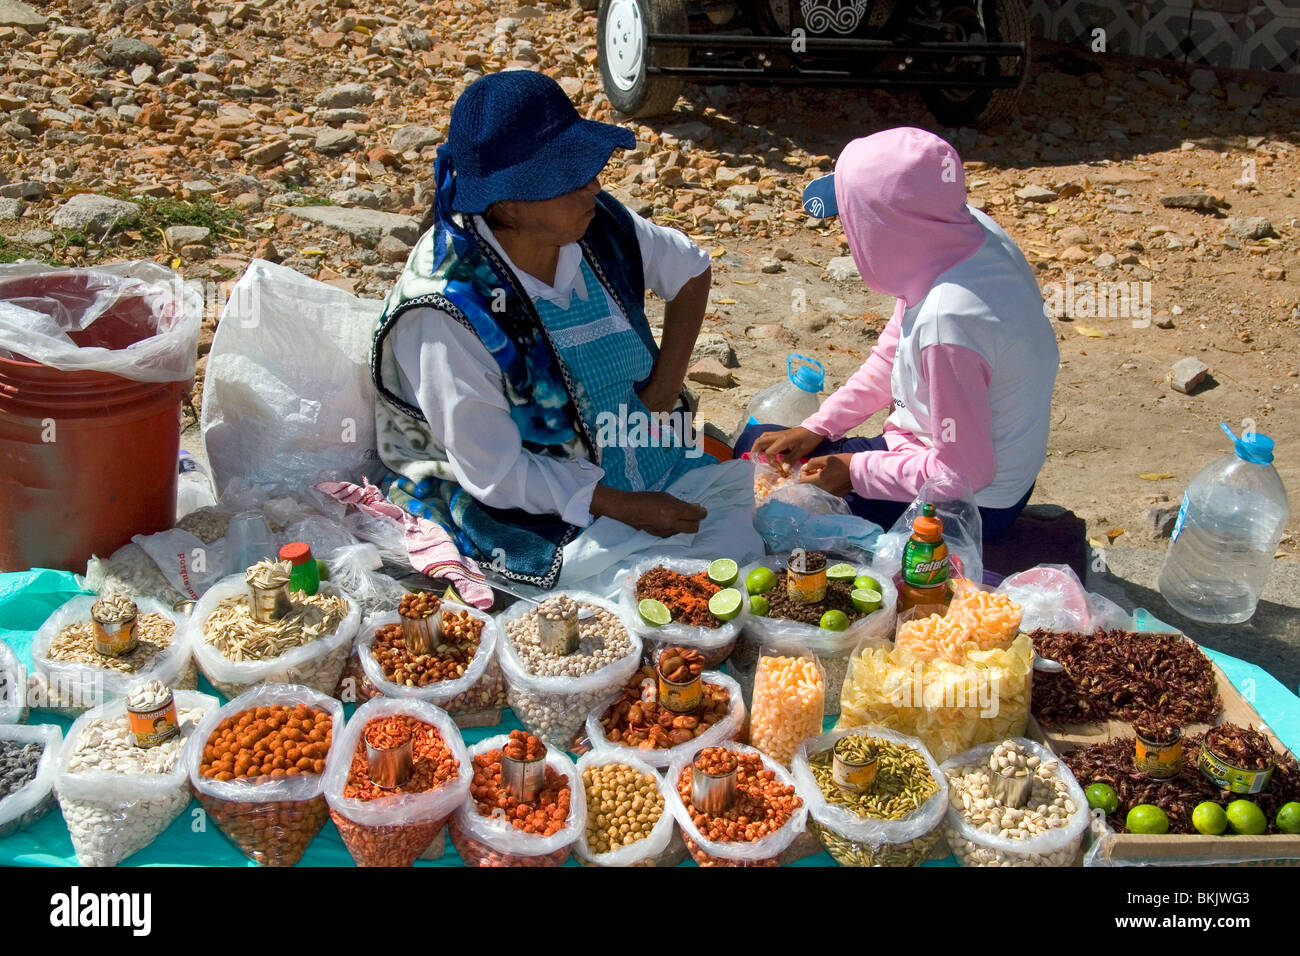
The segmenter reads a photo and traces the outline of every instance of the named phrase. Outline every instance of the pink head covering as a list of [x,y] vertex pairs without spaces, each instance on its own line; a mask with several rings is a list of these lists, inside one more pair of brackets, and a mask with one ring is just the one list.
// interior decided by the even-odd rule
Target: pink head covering
[[984,240],[983,229],[967,208],[963,165],[955,149],[940,137],[921,129],[906,127],[887,130],[850,142],[839,156],[834,175],[835,199],[851,253],[867,287],[903,300],[909,308],[921,301],[941,273],[976,253]]

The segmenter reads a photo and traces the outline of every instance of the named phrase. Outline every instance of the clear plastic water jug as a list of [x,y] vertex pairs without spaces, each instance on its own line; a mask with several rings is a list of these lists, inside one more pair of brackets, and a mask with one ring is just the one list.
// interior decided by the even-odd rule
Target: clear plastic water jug
[[820,362],[800,354],[790,354],[787,359],[788,380],[763,389],[749,403],[743,427],[754,424],[771,424],[792,428],[817,411],[820,405],[819,394],[825,385],[825,371]]
[[1267,435],[1248,432],[1238,439],[1225,423],[1223,429],[1233,440],[1236,453],[1220,458],[1194,476],[1184,495],[1158,585],[1160,593],[1178,611],[1191,619],[1211,623],[1240,623],[1252,617],[1267,578],[1290,511],[1285,487],[1272,464],[1274,443]]

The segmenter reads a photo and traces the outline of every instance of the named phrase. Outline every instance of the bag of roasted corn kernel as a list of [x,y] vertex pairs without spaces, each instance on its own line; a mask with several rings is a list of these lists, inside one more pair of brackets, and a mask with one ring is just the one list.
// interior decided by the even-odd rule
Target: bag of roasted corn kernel
[[[926,861],[942,837],[941,828],[949,801],[947,780],[937,763],[919,739],[879,727],[863,726],[832,731],[805,740],[794,757],[792,771],[799,793],[809,808],[809,824],[833,858],[842,866],[913,866]],[[878,738],[916,752],[921,756],[936,790],[906,815],[889,819],[857,811],[844,803],[828,799],[814,774],[809,760],[833,748],[840,739],[850,735]],[[877,777],[889,768],[877,767]]]
[[[441,840],[446,820],[467,798],[472,777],[471,759],[455,724],[446,712],[428,702],[412,699],[376,698],[358,707],[331,749],[322,783],[332,817],[350,854],[360,866],[409,866],[424,853],[435,840]],[[411,793],[400,787],[371,800],[345,796],[354,760],[366,728],[374,721],[393,716],[407,716],[433,727],[457,764],[455,775],[425,790]]]
[[593,850],[588,840],[588,829],[598,808],[588,800],[587,805],[588,821],[580,833],[574,845],[574,850],[584,865],[606,867],[652,866],[674,865],[684,857],[684,847],[674,846],[675,820],[667,804],[666,783],[655,769],[637,757],[605,752],[591,752],[581,757],[577,764],[579,780],[587,769],[613,764],[625,765],[635,771],[652,777],[664,803],[659,817],[647,835],[636,842],[602,853]]
[[973,746],[1024,735],[1028,717],[1033,670],[1033,648],[1028,636],[1020,633],[1007,649],[970,650],[961,663],[941,659],[921,660],[903,647],[883,648],[864,641],[850,657],[842,692],[840,717],[835,729],[866,725],[879,726],[919,738],[936,760],[942,761]]
[[494,726],[500,723],[501,711],[505,701],[505,684],[496,652],[500,641],[500,625],[488,614],[476,608],[445,600],[440,606],[444,614],[467,615],[483,623],[478,646],[463,675],[455,679],[431,682],[422,686],[408,686],[388,678],[380,661],[376,659],[373,648],[379,629],[400,623],[400,614],[393,612],[368,618],[362,623],[354,648],[367,682],[377,694],[388,697],[423,701],[438,706],[452,716],[458,727]]
[[208,713],[196,729],[192,746],[186,748],[184,759],[195,796],[229,839],[247,857],[263,865],[291,866],[297,863],[328,817],[328,806],[323,795],[323,773],[298,773],[291,776],[264,776],[218,780],[201,772],[210,738],[224,720],[258,708],[280,706],[295,708],[300,705],[328,714],[331,724],[330,740],[336,741],[344,725],[342,705],[336,700],[302,685],[264,684],[246,692],[219,709]]
[[638,759],[661,770],[669,765],[678,755],[696,752],[703,747],[721,745],[741,738],[746,718],[746,709],[739,683],[720,671],[705,671],[700,675],[703,684],[724,688],[728,695],[728,710],[725,716],[692,740],[666,748],[639,747],[610,741],[602,723],[603,718],[621,697],[621,692],[593,708],[586,720],[586,734],[594,753],[613,759]]

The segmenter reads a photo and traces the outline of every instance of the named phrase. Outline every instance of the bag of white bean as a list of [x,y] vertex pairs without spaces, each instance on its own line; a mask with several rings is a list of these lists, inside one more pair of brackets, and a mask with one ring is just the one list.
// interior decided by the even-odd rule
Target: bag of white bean
[[[563,827],[549,836],[523,831],[505,818],[505,810],[498,809],[488,816],[480,812],[473,790],[452,816],[450,823],[452,840],[463,862],[470,866],[517,866],[534,867],[562,865],[568,857],[572,846],[586,827],[585,791],[574,763],[561,751],[547,745],[545,753],[546,771],[558,778],[557,785],[569,788],[569,804]],[[505,747],[511,741],[508,733],[487,738],[469,747],[472,774],[474,758]]]
[[[732,867],[776,866],[780,857],[806,828],[808,812],[806,803],[797,797],[799,803],[779,829],[751,841],[728,841],[708,839],[700,832],[678,789],[684,771],[688,772],[697,751],[676,758],[665,773],[667,804],[698,864]],[[724,745],[732,753],[758,755],[765,771],[770,772],[775,782],[796,791],[795,781],[787,769],[759,750],[743,744],[729,743]]]
[[15,653],[4,640],[0,640],[0,724],[23,724],[29,715],[29,708],[27,704],[27,671]]
[[90,608],[100,599],[95,595],[80,595],[60,606],[38,630],[32,641],[33,669],[31,679],[34,704],[73,717],[110,699],[124,697],[130,688],[146,680],[157,680],[174,689],[194,689],[197,685],[197,670],[192,658],[185,617],[153,598],[137,597],[136,647],[121,657],[108,657],[95,650]]
[[[858,565],[859,572],[874,578],[880,586],[881,604],[879,608],[855,620],[843,631],[828,630],[816,624],[774,616],[770,607],[767,616],[749,614],[745,617],[742,637],[728,660],[728,670],[736,676],[748,694],[751,689],[759,648],[766,643],[788,644],[798,643],[818,657],[827,679],[826,714],[832,716],[840,713],[840,696],[850,657],[859,644],[887,646],[892,643],[896,626],[897,590],[890,572],[872,566]],[[743,569],[739,581],[743,583],[751,572],[760,566],[776,572],[778,581],[772,592],[785,589],[786,557],[773,555]],[[818,619],[828,607],[818,606],[810,615]],[[833,556],[827,556],[827,564],[839,563]]]
[[[941,767],[949,782],[949,807],[944,822],[944,836],[961,866],[988,866],[1019,867],[1079,865],[1083,839],[1092,821],[1086,796],[1069,768],[1041,744],[1024,738],[1014,738],[998,743],[982,744],[944,761]],[[1023,807],[1008,807],[992,784],[993,766],[1004,764],[1013,772],[1020,767],[1029,771],[1033,784]]]
[[551,595],[564,598],[597,612],[593,618],[578,622],[580,641],[577,650],[566,656],[545,653],[538,644],[538,607],[525,601],[517,602],[497,617],[502,630],[498,656],[506,680],[508,704],[528,730],[552,745],[566,751],[584,727],[589,712],[601,702],[609,700],[640,666],[642,642],[621,617],[617,605],[583,591]]
[[[672,646],[682,646],[692,648],[704,654],[706,666],[717,667],[729,656],[749,615],[747,600],[742,603],[740,615],[730,621],[718,623],[717,627],[695,626],[674,622],[660,626],[647,625],[638,615],[637,584],[647,572],[661,567],[683,575],[692,575],[707,572],[710,562],[702,559],[664,558],[645,559],[624,574],[620,587],[620,605],[623,615],[635,633],[641,637],[647,659],[654,661],[659,650]],[[744,591],[743,577],[732,586]]]
[[378,694],[388,697],[425,701],[441,708],[451,715],[459,727],[494,726],[500,723],[504,691],[504,679],[497,658],[497,649],[500,639],[500,625],[490,615],[476,608],[444,600],[439,607],[442,615],[468,616],[482,623],[477,649],[461,677],[451,680],[434,681],[420,686],[411,686],[388,679],[383,666],[375,657],[374,646],[380,629],[400,623],[400,615],[394,612],[367,619],[362,625],[356,641],[355,650],[366,680]]
[[[35,775],[15,789],[0,789],[0,837],[5,837],[32,824],[55,805],[53,788],[62,736],[61,728],[52,724],[28,725],[8,724],[0,727],[0,741],[14,748],[26,748],[33,745],[42,748],[36,764]],[[17,769],[24,777],[30,774],[30,762]],[[0,778],[16,768],[0,766]]]
[[[667,805],[665,782],[655,769],[637,757],[623,754],[593,751],[583,756],[577,763],[578,778],[582,780],[586,796],[587,822],[573,847],[583,864],[602,867],[655,866],[673,865],[684,855],[684,845],[679,849],[674,846],[675,820]],[[627,793],[604,791],[587,793],[586,776],[589,770],[619,766],[629,770],[624,776],[637,778],[622,783]],[[638,839],[602,852],[595,850],[592,840],[600,840],[600,834],[619,830],[630,820],[636,820],[644,832]],[[639,784],[647,793],[652,789],[659,799],[658,807],[644,807],[645,796],[635,791]],[[644,818],[657,811],[659,816],[652,823]]]
[[[248,613],[250,590],[243,572],[223,578],[203,595],[189,617],[190,642],[200,671],[213,687],[230,699],[262,683],[298,684],[328,695],[335,691],[360,623],[360,610],[347,594],[324,582],[303,611],[298,604],[280,625],[258,625]],[[335,623],[322,611],[326,599],[342,602],[343,612],[334,615]],[[278,640],[287,648],[274,654]],[[244,659],[232,659],[226,652],[236,653]],[[276,637],[277,630],[283,631],[283,637]]]
[[[473,774],[469,753],[451,717],[440,708],[423,700],[376,698],[358,707],[331,749],[323,779],[324,795],[346,846],[360,865],[408,865],[437,839],[440,849],[445,822],[468,797]],[[345,795],[362,735],[371,722],[388,717],[409,717],[434,727],[442,742],[458,764],[454,776],[418,793],[396,790],[370,800]]]
[[[705,671],[700,675],[702,683],[725,688],[729,702],[726,716],[689,741],[666,748],[631,746],[610,741],[601,720],[618,697],[608,698],[589,712],[586,722],[586,734],[593,752],[604,757],[630,760],[638,759],[655,768],[662,769],[670,765],[679,754],[694,753],[703,747],[718,745],[741,738],[745,723],[746,708],[739,684],[724,673],[717,671]],[[653,691],[657,696],[657,685]]]
[[[865,726],[831,731],[805,740],[794,757],[791,771],[810,814],[809,826],[817,831],[820,840],[840,866],[909,866],[924,863],[941,839],[940,829],[949,805],[947,778],[921,740],[879,727]],[[819,778],[835,772],[823,764],[816,773],[809,761],[831,750],[841,738],[850,736],[880,739],[915,753],[924,761],[924,772],[918,764],[877,767],[875,773],[893,792],[903,795],[918,781],[936,790],[918,806],[909,810],[911,800],[904,804],[904,815],[889,818],[870,815],[872,808],[856,809],[848,792],[843,799],[828,799]],[[924,781],[927,770],[931,781]]]
[[84,866],[113,866],[152,843],[188,805],[191,796],[186,774],[185,751],[201,719],[217,711],[217,698],[194,691],[173,691],[180,733],[151,748],[136,748],[124,699],[114,700],[81,714],[68,731],[58,756],[54,785],[79,863]]

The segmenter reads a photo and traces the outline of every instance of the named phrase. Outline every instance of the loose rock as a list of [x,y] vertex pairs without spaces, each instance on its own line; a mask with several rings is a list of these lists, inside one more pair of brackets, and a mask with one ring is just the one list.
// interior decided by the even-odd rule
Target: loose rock
[[1209,366],[1200,360],[1193,357],[1187,357],[1174,364],[1172,371],[1171,385],[1174,390],[1186,394],[1193,394],[1204,382],[1210,371]]

